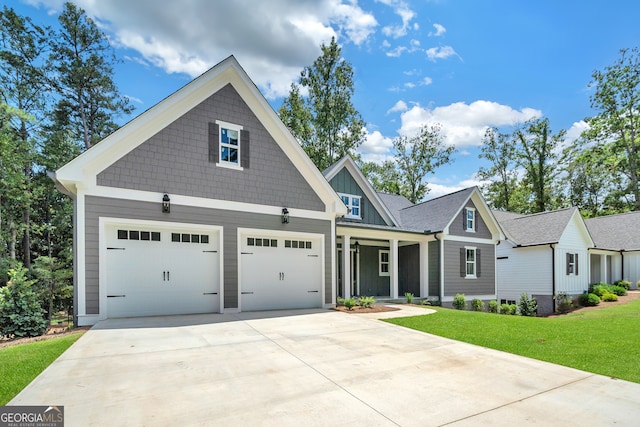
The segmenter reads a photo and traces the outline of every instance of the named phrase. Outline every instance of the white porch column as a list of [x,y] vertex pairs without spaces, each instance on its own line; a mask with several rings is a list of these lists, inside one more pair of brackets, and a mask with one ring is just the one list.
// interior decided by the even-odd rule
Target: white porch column
[[343,290],[342,294],[345,299],[351,298],[351,278],[350,245],[350,235],[344,235],[342,241],[342,264],[343,268],[342,275],[342,282]]
[[428,295],[428,242],[419,242],[420,278],[420,297],[425,299]]
[[397,299],[398,297],[399,282],[398,279],[398,240],[393,238],[390,242],[390,253],[391,275],[390,288],[391,294],[391,298]]

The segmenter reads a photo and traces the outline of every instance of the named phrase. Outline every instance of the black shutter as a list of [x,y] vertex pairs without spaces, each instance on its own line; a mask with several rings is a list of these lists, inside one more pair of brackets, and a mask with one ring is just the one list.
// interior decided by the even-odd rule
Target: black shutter
[[476,249],[476,277],[478,277],[478,279],[481,275],[481,251],[480,249]]
[[246,130],[240,131],[241,139],[240,143],[241,159],[240,158],[241,163],[241,167],[248,169],[250,166],[250,132]]
[[467,210],[466,208],[462,210],[463,216],[463,230],[467,231]]
[[465,277],[466,275],[466,249],[464,248],[460,248],[460,277]]
[[566,275],[569,275],[570,273],[570,254],[568,253],[566,253]]
[[578,253],[577,253],[573,256],[575,257],[574,260],[575,264],[574,271],[575,275],[578,275]]
[[215,163],[219,162],[219,125],[215,123],[209,123],[208,147],[209,155],[209,162],[213,162]]

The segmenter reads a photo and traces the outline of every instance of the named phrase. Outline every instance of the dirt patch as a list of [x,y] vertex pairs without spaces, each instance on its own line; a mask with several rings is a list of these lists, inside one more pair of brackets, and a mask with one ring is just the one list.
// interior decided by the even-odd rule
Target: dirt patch
[[397,311],[401,309],[382,305],[373,305],[373,306],[366,308],[360,306],[356,306],[351,309],[353,310],[349,310],[343,306],[338,306],[334,308],[334,310],[348,313],[353,314],[388,312],[389,311]]
[[549,318],[558,317],[571,313],[592,311],[629,303],[638,299],[640,299],[640,290],[631,290],[624,296],[619,296],[618,301],[608,302],[601,302],[598,306],[584,307],[579,307],[572,310],[568,313],[562,314],[557,314],[545,316]]
[[91,328],[90,326],[79,327],[71,329],[67,329],[67,324],[61,324],[49,328],[45,335],[36,337],[12,339],[8,339],[4,338],[0,339],[0,349],[27,343],[42,341],[79,332],[83,333]]

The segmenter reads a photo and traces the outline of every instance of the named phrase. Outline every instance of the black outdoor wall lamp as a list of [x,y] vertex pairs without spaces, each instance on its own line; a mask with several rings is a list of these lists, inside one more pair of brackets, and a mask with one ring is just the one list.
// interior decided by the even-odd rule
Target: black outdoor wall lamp
[[162,199],[162,212],[165,213],[170,213],[170,199],[168,195],[168,194],[165,193]]
[[282,209],[282,211],[281,220],[283,224],[285,224],[289,223],[289,212],[287,208],[286,207]]

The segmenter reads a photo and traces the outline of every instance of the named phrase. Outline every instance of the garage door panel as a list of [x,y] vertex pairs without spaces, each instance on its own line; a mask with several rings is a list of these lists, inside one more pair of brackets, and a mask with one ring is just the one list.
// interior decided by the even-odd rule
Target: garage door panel
[[219,235],[218,231],[168,228],[132,225],[107,226],[105,230],[107,249],[107,317],[118,317],[202,313],[219,312],[220,293],[219,278],[220,260],[218,251]]
[[241,307],[242,311],[308,308],[320,307],[322,303],[321,289],[322,285],[321,245],[319,239],[306,237],[300,238],[277,236],[243,235],[241,243]]

